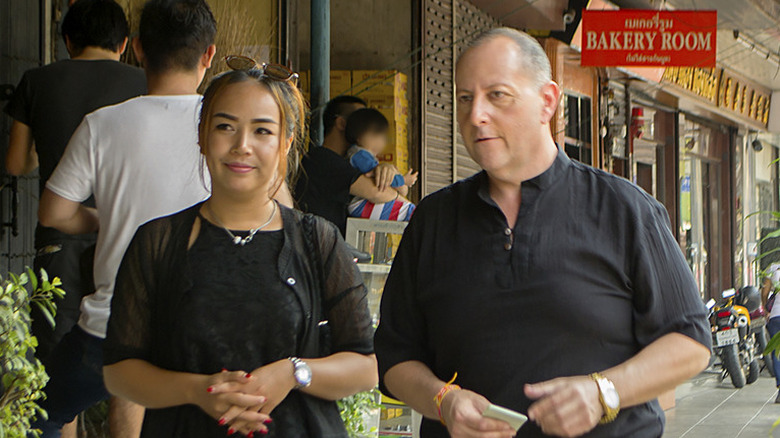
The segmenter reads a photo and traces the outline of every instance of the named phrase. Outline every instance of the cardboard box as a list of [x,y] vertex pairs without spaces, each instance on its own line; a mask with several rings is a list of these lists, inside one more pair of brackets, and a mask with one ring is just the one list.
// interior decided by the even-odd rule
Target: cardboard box
[[396,123],[392,120],[389,120],[388,143],[385,149],[377,157],[380,162],[388,162],[396,166],[401,174],[407,173],[408,167],[408,129],[405,123]]
[[[339,95],[351,93],[352,84],[351,71],[347,70],[330,70],[329,94],[329,98],[333,98]],[[311,92],[311,75],[309,71],[303,71],[299,73],[299,81],[300,87],[304,95],[309,99]]]
[[310,90],[310,76],[308,71],[302,71],[298,73],[299,77],[298,82],[298,86],[301,90],[303,92],[309,92]]
[[332,70],[330,73],[330,99],[343,94],[352,94],[352,78],[351,71],[345,70]]
[[395,70],[354,70],[352,73],[352,83],[354,87],[354,95],[359,96],[364,98],[368,96],[397,96],[407,99],[408,80],[406,75]]

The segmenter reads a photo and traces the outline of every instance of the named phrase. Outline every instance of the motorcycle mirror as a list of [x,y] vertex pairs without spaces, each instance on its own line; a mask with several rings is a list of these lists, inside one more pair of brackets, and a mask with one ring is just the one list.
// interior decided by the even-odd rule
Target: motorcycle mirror
[[711,310],[714,306],[716,302],[715,301],[714,299],[710,299],[705,305],[707,309],[707,310]]
[[736,290],[733,288],[732,288],[722,292],[722,297],[724,298],[728,298],[732,297],[736,295]]

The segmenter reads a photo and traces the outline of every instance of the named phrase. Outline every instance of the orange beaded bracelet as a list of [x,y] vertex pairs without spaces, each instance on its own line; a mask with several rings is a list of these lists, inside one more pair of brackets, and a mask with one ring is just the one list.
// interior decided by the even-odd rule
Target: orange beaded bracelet
[[453,384],[457,377],[457,371],[451,380],[445,384],[434,398],[434,402],[436,403],[439,419],[442,424],[446,426],[446,422],[445,421],[442,414],[441,407],[444,397],[450,392],[456,390],[461,390],[462,388],[458,385]]

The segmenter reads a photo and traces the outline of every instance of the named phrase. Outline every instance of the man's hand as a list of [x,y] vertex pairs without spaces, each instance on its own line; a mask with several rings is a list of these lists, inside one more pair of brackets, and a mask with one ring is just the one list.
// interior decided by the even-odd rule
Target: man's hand
[[418,178],[418,173],[420,172],[413,172],[413,169],[409,169],[409,170],[404,176],[403,174],[404,181],[406,186],[411,187],[417,182]]
[[482,417],[482,412],[488,407],[489,401],[484,397],[469,390],[455,390],[446,394],[441,406],[442,415],[452,438],[510,438],[515,436],[516,432],[510,425],[502,421]]
[[395,175],[399,173],[397,169],[392,164],[388,163],[381,163],[374,169],[375,181],[376,185],[379,190],[383,191],[390,187],[395,176]]
[[560,378],[525,386],[525,393],[531,400],[538,400],[532,404],[528,411],[529,419],[539,425],[545,434],[566,437],[576,437],[591,431],[598,423],[604,414],[602,405],[599,400],[599,392],[597,384],[589,377],[583,376]]

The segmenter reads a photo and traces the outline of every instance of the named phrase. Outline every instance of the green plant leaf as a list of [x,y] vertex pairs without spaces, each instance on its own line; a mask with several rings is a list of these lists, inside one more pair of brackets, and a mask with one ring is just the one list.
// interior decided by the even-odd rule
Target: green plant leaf
[[777,252],[780,251],[780,248],[776,248],[761,254],[756,257],[755,262],[757,262],[765,257]]
[[765,236],[759,241],[759,245],[770,239],[780,237],[780,229],[772,231]]
[[45,304],[39,301],[35,301],[36,306],[37,305],[41,312],[44,316],[49,324],[53,327],[55,326],[55,321],[52,315],[49,310]]
[[31,268],[27,267],[26,270],[31,283],[32,289],[34,291],[38,289],[38,280],[33,271]]
[[48,381],[48,377],[43,366],[33,354],[38,344],[36,339],[30,332],[31,317],[29,313],[32,302],[40,309],[49,323],[53,326],[56,306],[52,301],[57,292],[49,292],[44,289],[55,289],[47,280],[40,281],[28,267],[25,272],[19,274],[9,273],[4,281],[0,276],[0,355],[0,369],[1,381],[6,392],[0,399],[0,438],[28,438],[40,436],[40,431],[30,430],[30,425],[36,416],[46,417],[46,413],[38,406],[37,401],[44,397],[43,389]]
[[768,355],[780,350],[780,332],[779,332],[772,337],[767,344],[767,345],[763,353],[764,355]]

